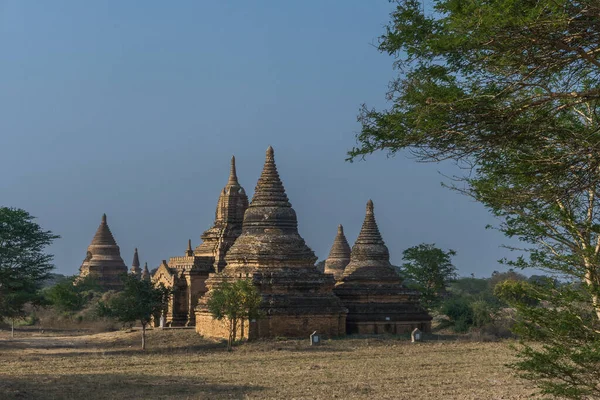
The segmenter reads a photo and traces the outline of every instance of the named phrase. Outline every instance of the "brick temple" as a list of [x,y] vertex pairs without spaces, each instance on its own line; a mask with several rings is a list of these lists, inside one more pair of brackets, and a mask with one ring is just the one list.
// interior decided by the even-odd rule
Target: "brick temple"
[[81,278],[90,275],[96,277],[98,282],[103,289],[116,290],[122,288],[122,284],[120,276],[127,273],[127,268],[120,254],[120,249],[107,223],[107,219],[106,214],[103,214],[101,222],[87,250],[86,256],[79,269]]
[[382,238],[375,219],[373,202],[369,200],[367,204],[365,218],[359,235],[351,251],[350,260],[334,290],[335,294],[340,298],[349,311],[347,317],[347,333],[368,334],[380,334],[384,333],[397,334],[409,332],[416,328],[426,332],[431,330],[431,316],[419,305],[419,292],[407,288],[402,284],[402,280],[389,260],[389,251]]
[[[211,274],[206,282],[209,294],[223,282],[243,278],[252,280],[262,296],[262,309],[264,316],[257,321],[246,321],[239,334],[250,339],[279,337],[306,337],[315,331],[331,337],[344,335],[346,331],[346,310],[339,299],[332,293],[335,281],[332,275],[320,273],[315,266],[317,258],[299,234],[296,214],[289,201],[277,170],[273,150],[270,146],[266,153],[266,160],[252,200],[243,219],[242,232],[225,256],[226,266],[221,272]],[[196,312],[196,330],[200,335],[216,337],[227,337],[227,325],[220,321],[214,320],[206,308],[206,296],[200,299]]]
[[236,170],[235,157],[232,157],[228,182],[221,192],[217,204],[213,226],[201,235],[202,243],[192,251],[191,239],[183,256],[170,257],[168,264],[164,259],[152,278],[156,285],[160,283],[173,290],[165,317],[166,326],[192,326],[196,324],[195,308],[199,298],[203,296],[207,290],[205,282],[211,272],[220,272],[225,266],[225,255],[242,231],[242,225],[245,212],[248,206],[248,198],[243,188],[239,183]]
[[[426,331],[431,329],[431,318],[419,303],[419,293],[404,286],[401,278],[389,260],[389,251],[383,240],[375,219],[373,202],[369,200],[360,233],[351,249],[340,224],[322,273],[315,265],[317,258],[299,234],[297,216],[288,198],[276,166],[273,148],[268,148],[263,169],[250,204],[245,191],[238,181],[235,158],[231,159],[229,178],[218,198],[214,222],[200,237],[202,242],[194,249],[190,239],[182,255],[164,259],[152,277],[146,264],[142,270],[136,247],[129,273],[141,279],[164,285],[173,290],[163,319],[167,326],[195,326],[196,331],[204,336],[227,338],[227,323],[213,319],[206,307],[207,296],[224,282],[250,278],[262,297],[261,309],[263,316],[256,321],[245,321],[237,335],[248,339],[282,337],[306,337],[315,331],[327,337],[343,336],[347,333],[367,334],[404,333],[416,328]],[[127,269],[104,215],[80,269],[80,276],[95,275],[104,288],[117,290],[122,287],[120,277]]]

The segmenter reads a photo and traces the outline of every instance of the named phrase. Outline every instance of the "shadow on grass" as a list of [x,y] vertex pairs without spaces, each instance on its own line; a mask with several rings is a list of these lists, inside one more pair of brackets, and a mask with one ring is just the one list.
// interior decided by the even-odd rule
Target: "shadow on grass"
[[244,399],[253,393],[263,390],[262,386],[238,385],[230,385],[207,382],[201,377],[160,376],[122,373],[111,374],[79,374],[57,376],[51,375],[37,375],[3,376],[0,382],[0,398],[4,400],[13,399],[83,399],[87,400],[102,399],[133,399],[156,398],[164,399],[199,398],[221,398]]
[[48,353],[39,352],[34,355],[44,357],[73,357],[88,356],[96,354],[106,355],[157,354],[186,354],[226,350],[226,343],[200,339],[190,343],[183,340],[176,342],[170,343],[152,338],[148,338],[146,350],[142,351],[140,347],[140,341],[127,336],[105,341],[97,341],[93,338],[40,336],[36,337],[26,337],[10,339],[0,339],[0,351],[21,350],[25,349],[34,350],[53,350]]

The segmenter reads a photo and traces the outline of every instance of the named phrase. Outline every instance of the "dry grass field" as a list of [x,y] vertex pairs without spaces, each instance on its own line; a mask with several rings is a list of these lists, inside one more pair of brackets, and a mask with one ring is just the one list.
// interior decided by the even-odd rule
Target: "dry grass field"
[[268,341],[243,344],[228,354],[223,343],[202,339],[192,330],[155,330],[149,332],[147,352],[138,350],[140,332],[117,332],[77,336],[59,336],[48,333],[19,333],[20,337],[10,341],[5,331],[0,337],[0,399],[201,399],[227,398],[240,399],[429,399],[531,399],[535,390],[529,382],[519,380],[504,366],[512,357],[506,343],[487,343],[444,341],[432,341],[415,344],[395,338],[368,338],[325,341],[321,346],[310,346],[308,341]]

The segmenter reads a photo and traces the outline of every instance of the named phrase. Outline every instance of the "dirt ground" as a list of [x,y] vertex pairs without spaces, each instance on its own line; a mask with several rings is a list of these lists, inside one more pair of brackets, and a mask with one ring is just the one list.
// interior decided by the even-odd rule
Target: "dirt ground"
[[148,350],[140,351],[140,331],[68,335],[63,332],[17,332],[17,337],[11,340],[6,331],[0,333],[0,399],[144,399],[331,399],[532,399],[535,391],[531,383],[517,379],[505,365],[513,359],[507,342],[489,343],[432,340],[413,345],[405,338],[355,338],[325,341],[319,346],[310,346],[309,340],[261,341],[241,345],[232,352],[227,352],[224,343],[201,338],[192,330],[177,329],[161,331],[157,329],[148,332]]

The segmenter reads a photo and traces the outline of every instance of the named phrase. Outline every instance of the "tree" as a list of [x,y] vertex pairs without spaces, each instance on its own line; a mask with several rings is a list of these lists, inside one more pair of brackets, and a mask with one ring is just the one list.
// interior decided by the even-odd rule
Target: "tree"
[[70,277],[44,290],[44,296],[51,305],[59,311],[71,313],[82,310],[94,297],[97,293],[101,292],[102,289],[93,275],[89,275],[83,278],[76,276]]
[[9,318],[13,320],[14,328],[14,319],[24,315],[24,307],[26,303],[38,304],[42,298],[38,295],[38,291],[42,286],[44,281],[50,277],[50,272],[54,267],[51,262],[54,256],[44,253],[44,249],[59,237],[50,231],[45,231],[34,221],[34,217],[24,210],[14,208],[0,207],[0,319]]
[[524,275],[515,271],[515,270],[511,268],[506,272],[502,272],[494,271],[489,281],[490,288],[493,293],[495,286],[507,280],[518,281],[524,281],[528,278]]
[[[598,397],[596,383],[588,380],[587,371],[600,369],[600,350],[596,344],[600,339],[600,157],[599,107],[600,103],[600,3],[596,0],[548,0],[530,1],[434,0],[434,10],[425,10],[417,0],[400,0],[391,16],[391,21],[379,44],[379,50],[395,56],[400,75],[391,83],[388,98],[392,104],[389,110],[380,111],[363,106],[359,119],[363,127],[358,137],[359,146],[348,152],[351,160],[379,150],[411,152],[418,161],[433,162],[452,160],[466,170],[452,187],[484,204],[501,221],[498,229],[523,241],[526,255],[507,263],[515,267],[535,267],[568,281],[571,285],[534,285],[509,280],[501,285],[507,300],[509,291],[527,290],[527,300],[518,309],[526,322],[552,334],[538,335],[532,330],[522,329],[522,339],[542,340],[545,346],[533,348],[524,343],[519,354],[523,362],[514,366],[541,386],[544,393],[576,398],[587,395]],[[550,329],[559,317],[566,324],[560,329]],[[567,299],[578,300],[571,307],[563,307]],[[583,342],[587,356],[583,358],[579,350]],[[572,331],[579,329],[586,333],[579,336]]]
[[257,288],[253,285],[252,281],[246,279],[233,282],[224,282],[217,288],[210,292],[207,302],[207,306],[214,319],[219,320],[227,319],[228,323],[228,349],[230,352],[237,336],[238,324],[240,325],[241,334],[243,338],[243,332],[244,320],[258,319],[261,315],[260,308],[262,298]]
[[134,323],[138,321],[142,324],[142,350],[146,349],[146,328],[154,315],[159,314],[166,309],[171,291],[162,285],[156,286],[150,281],[139,279],[133,275],[129,274],[125,274],[121,277],[124,286],[123,290],[105,302],[100,301],[98,307],[98,314],[101,316],[112,317],[123,323]]
[[444,251],[434,246],[436,244],[421,244],[405,250],[403,253],[403,259],[405,262],[402,266],[401,272],[410,285],[421,292],[421,303],[428,309],[435,308],[439,303],[441,298],[446,292],[447,287],[450,281],[456,278],[456,269],[451,260],[452,256],[457,255],[454,250]]

